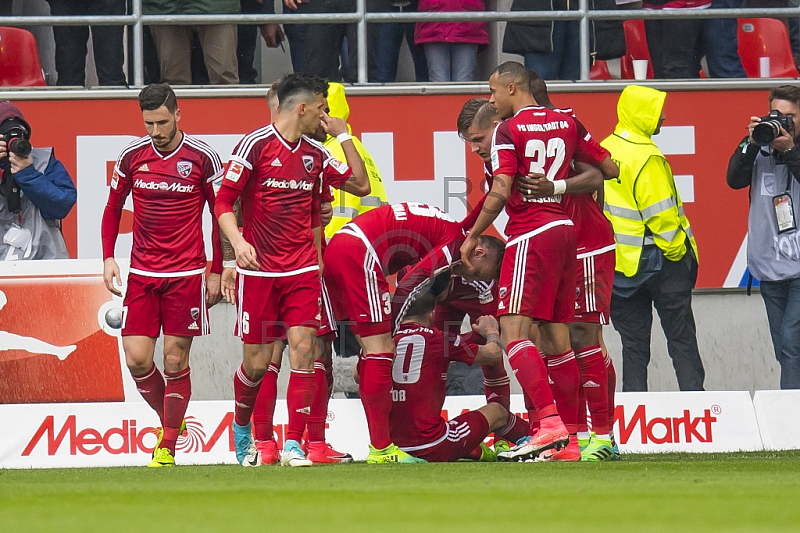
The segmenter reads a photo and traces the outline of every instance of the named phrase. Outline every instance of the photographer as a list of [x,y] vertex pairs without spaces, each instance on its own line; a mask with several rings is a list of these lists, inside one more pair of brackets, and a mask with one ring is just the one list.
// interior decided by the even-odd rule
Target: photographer
[[31,128],[18,108],[9,101],[0,101],[0,205],[0,261],[46,259],[67,259],[68,255],[61,229],[61,219],[67,216],[76,201],[77,193],[67,170],[54,156],[52,148],[32,148],[30,144]]
[[731,156],[726,177],[728,185],[735,190],[750,186],[750,208],[748,222],[748,267],[752,276],[760,281],[761,294],[764,300],[776,358],[781,366],[780,385],[782,389],[800,389],[800,258],[796,212],[800,202],[800,150],[798,146],[800,130],[800,88],[788,84],[772,89],[769,96],[770,115],[762,118],[751,117],[748,136],[744,138]]

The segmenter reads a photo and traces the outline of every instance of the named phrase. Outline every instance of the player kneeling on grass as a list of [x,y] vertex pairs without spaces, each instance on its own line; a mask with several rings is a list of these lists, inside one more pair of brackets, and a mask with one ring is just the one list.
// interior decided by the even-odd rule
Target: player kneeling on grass
[[393,402],[390,420],[390,428],[392,439],[400,449],[416,457],[432,462],[443,462],[469,459],[493,461],[496,454],[483,443],[490,431],[509,426],[504,435],[513,441],[528,435],[528,422],[510,414],[500,403],[489,403],[480,409],[462,414],[448,422],[443,419],[441,413],[446,393],[446,377],[450,361],[458,361],[468,364],[503,364],[497,319],[490,316],[482,316],[473,327],[474,331],[486,339],[487,343],[482,346],[464,341],[466,335],[446,337],[441,331],[433,327],[435,301],[433,296],[429,293],[416,299],[409,307],[404,320],[394,337],[397,353],[392,369],[393,389]]

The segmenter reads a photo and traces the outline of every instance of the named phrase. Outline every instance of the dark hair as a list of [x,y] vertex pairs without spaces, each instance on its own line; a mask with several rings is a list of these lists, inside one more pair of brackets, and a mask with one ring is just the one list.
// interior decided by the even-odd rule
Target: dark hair
[[413,318],[420,318],[424,317],[429,313],[433,311],[435,307],[435,298],[431,292],[427,292],[419,296],[411,303],[406,312],[405,317],[406,320]]
[[502,263],[505,250],[505,243],[499,238],[489,235],[481,234],[478,238],[478,246],[484,247],[496,259],[498,264]]
[[777,99],[789,101],[800,107],[800,87],[792,85],[782,85],[772,89],[769,96],[770,106],[773,100]]
[[169,112],[174,114],[177,109],[177,98],[172,88],[167,83],[161,83],[157,84],[151,84],[143,88],[140,92],[138,98],[141,111],[153,111],[158,109],[162,106],[165,106]]
[[539,75],[535,71],[529,70],[530,84],[530,92],[532,96],[536,101],[538,105],[545,107],[552,107],[552,103],[550,101],[547,86],[545,80]]
[[305,73],[293,73],[285,76],[280,82],[277,88],[278,99],[279,103],[284,109],[292,107],[298,102],[307,100],[314,95],[321,95],[327,98],[328,81],[318,76]]
[[271,84],[267,92],[266,98],[268,102],[272,99],[277,97],[278,89],[282,80],[278,79]]
[[488,99],[481,97],[477,97],[469,100],[463,105],[462,109],[457,118],[457,130],[460,136],[464,136],[471,126],[475,125],[478,129],[489,129],[492,125],[492,121],[500,119],[494,106]]
[[512,82],[521,87],[530,87],[530,71],[525,66],[518,62],[514,61],[507,61],[496,67],[492,74],[497,74],[497,78],[504,77],[510,77]]

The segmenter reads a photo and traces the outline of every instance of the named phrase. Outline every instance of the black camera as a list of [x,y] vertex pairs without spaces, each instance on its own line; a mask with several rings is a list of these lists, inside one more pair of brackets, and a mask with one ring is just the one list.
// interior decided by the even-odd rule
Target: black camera
[[776,110],[772,110],[767,116],[761,118],[760,123],[755,126],[752,132],[752,138],[755,143],[761,146],[767,146],[776,138],[780,135],[781,128],[792,134],[794,130],[794,124],[791,116],[783,114]]
[[32,150],[31,144],[27,139],[28,133],[24,128],[18,127],[14,127],[4,132],[2,138],[6,143],[8,151],[24,158],[29,156]]

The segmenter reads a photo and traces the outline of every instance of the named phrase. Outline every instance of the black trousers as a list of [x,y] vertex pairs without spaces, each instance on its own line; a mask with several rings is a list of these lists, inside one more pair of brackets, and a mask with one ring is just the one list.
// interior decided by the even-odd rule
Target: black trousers
[[688,251],[682,260],[675,262],[664,259],[663,269],[647,281],[631,296],[621,297],[615,292],[612,296],[610,314],[613,325],[621,337],[623,357],[623,391],[647,391],[647,369],[651,355],[652,307],[656,308],[667,340],[668,352],[672,360],[680,390],[685,391],[703,390],[705,373],[699,353],[696,337],[696,327],[691,305],[692,292],[697,276],[697,263]]
[[699,78],[700,62],[703,55],[702,46],[702,34],[704,30],[704,20],[700,19],[691,20],[687,19],[675,20],[651,20],[645,20],[646,37],[654,72],[655,79]]
[[[56,47],[55,64],[58,75],[57,86],[84,86],[87,49],[90,27],[92,33],[93,49],[98,81],[101,86],[127,86],[123,68],[124,55],[123,50],[123,26],[53,26]],[[53,16],[102,15],[124,15],[126,11],[126,0],[48,0]]]

